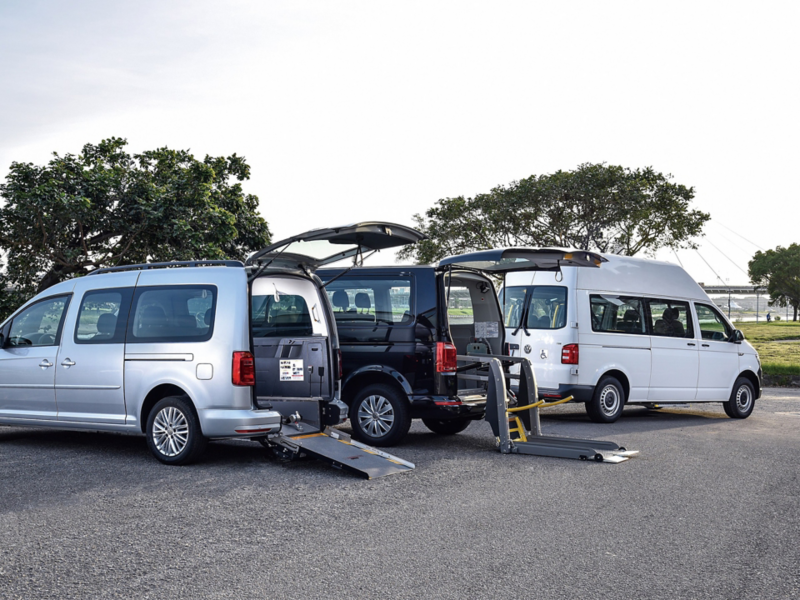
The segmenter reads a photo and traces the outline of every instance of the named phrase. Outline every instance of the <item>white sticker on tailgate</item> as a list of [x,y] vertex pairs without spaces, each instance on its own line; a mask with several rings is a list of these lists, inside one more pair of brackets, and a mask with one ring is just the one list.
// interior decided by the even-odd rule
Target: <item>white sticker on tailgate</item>
[[292,360],[280,360],[280,381],[304,381],[304,368],[302,359],[296,359]]
[[499,338],[499,322],[474,322],[475,336],[477,338]]

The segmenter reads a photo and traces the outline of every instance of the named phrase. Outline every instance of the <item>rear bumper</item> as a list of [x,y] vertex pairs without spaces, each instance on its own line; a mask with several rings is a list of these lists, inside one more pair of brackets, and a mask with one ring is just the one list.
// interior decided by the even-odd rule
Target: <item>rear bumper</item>
[[439,396],[411,396],[411,418],[434,419],[448,419],[463,418],[482,419],[485,413],[486,398],[463,400],[457,397]]
[[580,402],[584,403],[590,401],[594,393],[594,386],[584,385],[561,384],[557,389],[545,388],[539,387],[538,392],[539,398],[544,400],[553,401],[565,398],[571,395],[574,402]]
[[197,411],[204,436],[211,438],[230,438],[258,436],[277,433],[281,428],[281,414],[272,410],[209,409]]

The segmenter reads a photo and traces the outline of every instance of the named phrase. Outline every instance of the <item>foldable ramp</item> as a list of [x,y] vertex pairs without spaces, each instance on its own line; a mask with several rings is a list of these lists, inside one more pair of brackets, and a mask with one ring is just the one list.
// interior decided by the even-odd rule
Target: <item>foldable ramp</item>
[[351,439],[349,435],[335,429],[327,428],[323,431],[287,437],[282,435],[271,441],[295,453],[303,453],[326,462],[335,468],[352,473],[367,479],[371,479],[402,472],[414,470],[414,464]]

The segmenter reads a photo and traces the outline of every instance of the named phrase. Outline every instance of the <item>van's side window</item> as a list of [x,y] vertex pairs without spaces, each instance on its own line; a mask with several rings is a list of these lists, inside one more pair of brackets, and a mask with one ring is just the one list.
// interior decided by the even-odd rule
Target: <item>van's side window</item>
[[721,315],[718,310],[713,307],[703,304],[695,303],[695,307],[697,314],[702,339],[711,340],[724,341],[728,340],[733,332],[732,329]]
[[409,325],[414,322],[412,302],[412,283],[410,278],[396,278],[373,277],[354,279],[342,278],[334,281],[325,288],[332,306],[336,323],[344,326],[359,325],[368,325],[373,326],[377,324],[394,325]]
[[527,308],[526,329],[559,329],[566,326],[567,288],[560,286],[513,286],[501,292],[500,298],[501,304],[505,304],[505,313],[504,322],[507,327],[517,328],[524,313]]
[[137,288],[134,295],[132,315],[128,327],[127,343],[186,342],[199,342],[208,340],[212,337],[217,294],[215,286],[191,285],[174,286],[157,286]]
[[693,326],[688,303],[670,300],[650,299],[648,301],[653,335],[684,338],[694,338]]
[[593,331],[602,332],[628,334],[647,334],[646,324],[643,308],[643,302],[641,298],[612,295],[590,295],[592,326]]
[[125,332],[130,302],[133,292],[133,288],[120,288],[89,291],[85,293],[81,301],[75,333],[74,341],[79,344],[100,344],[121,343],[125,342]]
[[70,296],[59,296],[40,301],[28,307],[14,318],[10,328],[8,346],[13,347],[38,346],[57,346],[60,342],[60,336],[66,309],[69,304]]
[[264,296],[253,296],[251,307],[251,327],[253,337],[282,337],[286,336],[297,337],[312,336],[313,332],[311,317],[307,303],[302,296],[278,293]]

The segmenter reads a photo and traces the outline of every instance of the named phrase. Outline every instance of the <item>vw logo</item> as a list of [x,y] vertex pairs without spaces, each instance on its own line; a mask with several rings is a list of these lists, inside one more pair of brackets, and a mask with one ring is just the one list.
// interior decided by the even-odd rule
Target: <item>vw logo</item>
[[546,359],[548,356],[548,352],[546,349],[542,349],[540,354],[540,358],[542,359]]
[[532,349],[530,345],[525,345],[524,350],[524,351],[526,354],[530,354]]

